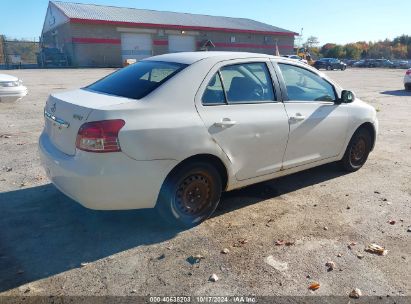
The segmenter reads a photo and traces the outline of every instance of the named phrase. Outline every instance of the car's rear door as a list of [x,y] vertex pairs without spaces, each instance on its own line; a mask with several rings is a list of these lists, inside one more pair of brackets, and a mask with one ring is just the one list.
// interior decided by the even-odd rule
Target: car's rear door
[[243,180],[272,173],[281,169],[284,154],[289,132],[288,118],[285,111],[283,103],[278,101],[279,89],[278,79],[271,77],[276,74],[268,58],[250,60],[235,60],[220,62],[211,69],[200,88],[196,97],[196,103],[197,109],[205,125],[213,139],[229,157],[237,179]]
[[346,141],[346,137],[349,120],[349,116],[346,105],[336,103],[337,98],[337,93],[333,85],[315,72],[308,68],[288,62],[273,62],[278,73],[283,95],[284,103],[289,119],[289,124],[290,130],[288,143],[283,162],[283,168],[286,169],[334,157],[340,154]]

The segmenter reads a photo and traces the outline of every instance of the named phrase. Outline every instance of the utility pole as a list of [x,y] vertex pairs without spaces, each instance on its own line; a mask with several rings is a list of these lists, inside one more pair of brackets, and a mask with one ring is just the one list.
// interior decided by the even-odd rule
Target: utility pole
[[7,49],[6,38],[4,35],[1,35],[0,40],[1,38],[2,52],[4,63],[7,69],[9,66],[9,61]]
[[2,35],[0,35],[0,64],[5,64],[5,55],[4,48],[5,50],[4,40],[4,36]]
[[297,39],[296,40],[296,45],[297,49],[301,48],[303,43],[303,30],[304,30],[302,27],[299,35]]

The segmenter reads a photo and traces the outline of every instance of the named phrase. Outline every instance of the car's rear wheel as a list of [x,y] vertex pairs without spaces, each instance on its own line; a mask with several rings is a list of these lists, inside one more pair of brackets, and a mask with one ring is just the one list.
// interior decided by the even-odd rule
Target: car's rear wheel
[[222,189],[222,180],[218,171],[213,165],[202,162],[192,162],[179,167],[168,176],[163,184],[157,201],[156,208],[160,215],[168,222],[176,226],[191,227],[197,225],[212,215],[217,207],[220,200]]
[[371,150],[372,146],[372,139],[369,131],[364,128],[361,128],[355,132],[349,143],[343,158],[341,161],[341,164],[344,169],[350,172],[358,171],[365,163]]
[[405,89],[405,90],[410,91],[411,91],[411,84],[406,84],[404,85]]

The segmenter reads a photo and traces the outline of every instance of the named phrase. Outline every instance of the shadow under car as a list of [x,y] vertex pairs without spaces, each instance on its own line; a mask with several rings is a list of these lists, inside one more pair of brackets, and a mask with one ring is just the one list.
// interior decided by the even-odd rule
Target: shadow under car
[[[183,230],[167,225],[159,220],[155,210],[109,211],[96,211],[87,209],[61,194],[52,184],[8,192],[0,193],[0,292],[8,290],[33,281],[54,275],[78,267],[84,262],[92,262],[137,246],[159,243],[173,238]],[[214,216],[219,216],[252,204],[341,176],[345,173],[337,169],[336,164],[328,164],[284,177],[229,192],[223,194],[220,204]]]

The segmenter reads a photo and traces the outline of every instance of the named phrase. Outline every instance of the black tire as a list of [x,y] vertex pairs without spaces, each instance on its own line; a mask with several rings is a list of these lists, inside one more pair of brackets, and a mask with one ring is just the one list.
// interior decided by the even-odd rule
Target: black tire
[[368,130],[361,128],[356,131],[352,137],[348,145],[345,153],[343,158],[340,163],[341,163],[343,169],[349,172],[354,172],[360,169],[364,165],[367,160],[372,147],[372,138]]
[[346,69],[346,66],[344,66],[340,69],[343,71],[347,70]]
[[169,223],[176,226],[188,228],[196,226],[211,216],[217,207],[222,193],[222,180],[218,171],[213,165],[203,162],[196,161],[178,167],[167,177],[163,184],[155,207],[159,214]]
[[411,84],[405,84],[404,87],[406,91],[411,91]]

